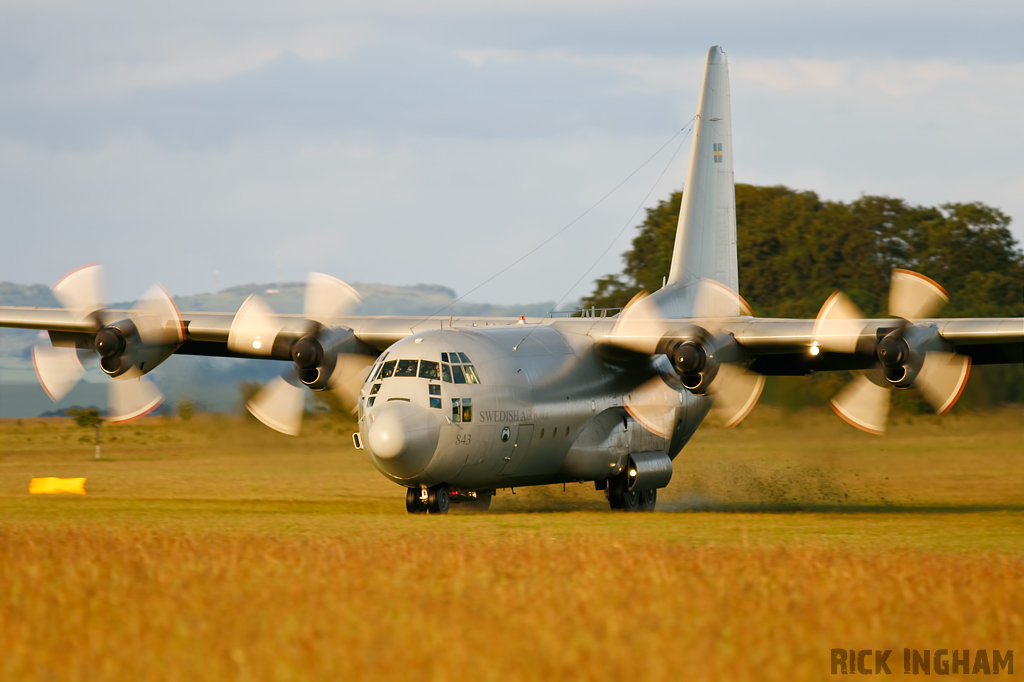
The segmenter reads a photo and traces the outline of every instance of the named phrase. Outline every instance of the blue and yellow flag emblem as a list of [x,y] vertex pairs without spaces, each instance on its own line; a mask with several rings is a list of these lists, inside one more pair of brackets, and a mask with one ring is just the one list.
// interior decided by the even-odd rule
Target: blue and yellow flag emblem
[[713,143],[714,163],[722,163],[723,157],[722,155],[723,151],[723,143]]

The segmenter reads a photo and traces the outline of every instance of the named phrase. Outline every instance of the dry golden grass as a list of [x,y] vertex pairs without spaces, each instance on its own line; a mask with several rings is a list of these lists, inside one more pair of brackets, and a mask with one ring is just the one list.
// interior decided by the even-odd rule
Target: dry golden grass
[[199,680],[450,679],[462,676],[487,680],[564,679],[819,679],[826,676],[831,647],[897,649],[890,666],[899,673],[900,647],[1013,648],[1024,632],[1024,560],[990,555],[958,556],[897,552],[858,553],[809,548],[686,547],[671,543],[593,538],[533,539],[494,537],[480,542],[438,537],[422,543],[395,544],[366,537],[292,540],[240,535],[196,535],[148,531],[58,530],[27,526],[0,533],[0,555],[14,558],[1,571],[6,596],[2,613],[0,676],[6,680],[115,680],[178,679]]
[[[314,421],[297,440],[239,421],[205,416],[187,423],[160,418],[109,430],[101,462],[68,419],[0,423],[0,680],[61,680],[584,679],[820,679],[828,676],[831,647],[895,649],[889,668],[902,674],[901,647],[1019,649],[1024,633],[1024,410],[900,422],[886,439],[870,438],[818,413],[789,415],[761,408],[737,430],[702,429],[676,462],[676,475],[658,505],[671,513],[611,514],[593,486],[546,487],[499,494],[490,514],[406,517],[401,489],[382,478],[351,445],[344,424]],[[87,497],[28,496],[32,476],[87,476]]]

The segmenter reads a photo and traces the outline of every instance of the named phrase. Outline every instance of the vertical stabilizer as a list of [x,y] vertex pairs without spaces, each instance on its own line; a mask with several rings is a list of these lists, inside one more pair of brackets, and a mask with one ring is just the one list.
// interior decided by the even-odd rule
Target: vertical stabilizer
[[712,46],[708,53],[693,135],[691,152],[680,212],[668,284],[687,289],[704,278],[714,279],[735,291],[739,291],[737,255],[736,218],[731,126],[731,111],[727,56],[720,46]]

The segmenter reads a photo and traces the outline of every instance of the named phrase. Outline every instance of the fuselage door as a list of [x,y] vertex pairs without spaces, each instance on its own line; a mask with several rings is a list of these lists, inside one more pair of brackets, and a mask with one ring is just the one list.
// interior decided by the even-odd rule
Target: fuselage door
[[499,475],[510,475],[514,473],[525,459],[531,442],[534,430],[534,424],[521,424],[517,427],[513,426],[514,438],[512,440],[511,447],[507,447],[504,455],[505,459],[505,463]]

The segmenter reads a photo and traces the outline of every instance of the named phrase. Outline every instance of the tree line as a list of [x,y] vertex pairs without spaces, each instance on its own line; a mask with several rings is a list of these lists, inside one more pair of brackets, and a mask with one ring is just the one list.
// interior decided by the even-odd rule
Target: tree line
[[[787,187],[736,184],[736,207],[740,292],[758,316],[813,318],[829,295],[837,289],[845,292],[868,317],[886,317],[890,276],[893,267],[917,271],[939,282],[950,294],[950,302],[938,315],[945,317],[1024,317],[1024,255],[1009,228],[1012,219],[998,209],[979,202],[918,206],[893,197],[864,196],[849,202],[822,200],[815,192],[794,190]],[[598,279],[593,293],[582,300],[585,307],[611,308],[624,306],[641,289],[656,291],[669,271],[682,195],[680,190],[648,211],[630,250],[623,254],[624,271]],[[1003,367],[1002,376],[979,367],[984,390],[970,392],[968,403],[1024,402],[1024,372],[1020,366]]]

